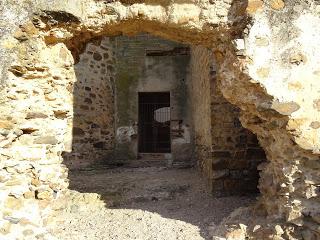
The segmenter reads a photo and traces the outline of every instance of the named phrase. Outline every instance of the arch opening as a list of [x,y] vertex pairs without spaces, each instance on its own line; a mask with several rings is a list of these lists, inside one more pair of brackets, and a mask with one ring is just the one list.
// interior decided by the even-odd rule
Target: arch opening
[[[32,230],[35,235],[45,232],[47,222],[60,200],[65,198],[68,185],[67,170],[62,163],[62,151],[72,151],[72,134],[87,135],[81,128],[73,128],[73,89],[75,77],[74,64],[78,63],[89,39],[95,38],[99,42],[101,36],[134,35],[140,32],[148,32],[161,37],[189,44],[200,45],[211,48],[218,66],[216,88],[206,85],[196,86],[205,91],[219,88],[226,99],[240,108],[240,122],[256,134],[270,161],[260,165],[261,173],[259,188],[262,194],[259,199],[262,209],[259,214],[268,215],[272,226],[268,227],[272,236],[291,235],[315,238],[319,236],[317,228],[318,216],[313,206],[318,206],[318,168],[317,113],[314,118],[308,114],[318,107],[316,99],[292,98],[298,94],[299,84],[293,82],[292,76],[283,79],[289,79],[290,95],[285,91],[275,91],[275,86],[287,86],[285,80],[278,84],[269,69],[260,67],[256,57],[267,48],[268,58],[276,68],[275,62],[282,62],[288,72],[305,69],[312,70],[308,77],[301,75],[302,79],[311,80],[317,79],[318,73],[313,65],[300,54],[291,57],[291,52],[280,56],[270,43],[276,38],[281,46],[286,44],[273,26],[264,20],[273,17],[279,20],[281,16],[269,11],[272,5],[265,4],[249,4],[245,1],[227,1],[205,2],[200,4],[175,2],[168,4],[123,4],[119,2],[91,1],[78,2],[81,9],[73,6],[54,6],[52,11],[47,10],[33,16],[35,8],[31,3],[28,16],[33,15],[14,34],[6,34],[7,38],[1,41],[10,55],[10,61],[6,62],[2,82],[5,86],[0,107],[3,113],[0,124],[3,129],[1,133],[3,139],[1,152],[5,181],[3,196],[5,208],[4,221],[6,229],[18,223],[16,219],[28,219],[34,223],[33,227],[17,224],[18,231],[9,232],[9,237],[23,234],[23,230]],[[223,167],[216,173],[213,167],[222,164],[219,159],[230,155],[212,148],[213,144],[207,137],[194,138],[206,146],[196,149],[200,159],[205,159],[199,164],[207,176],[228,176],[232,174]],[[195,110],[199,110],[204,106],[208,106],[215,101],[196,94],[197,101],[206,103],[195,106]],[[204,121],[214,107],[210,106],[197,115],[193,113],[192,120],[196,115]],[[245,229],[240,226],[241,233],[248,231],[255,236],[264,236],[264,231],[256,231],[256,227]],[[313,93],[316,86],[314,81],[304,89]],[[265,17],[249,18],[247,14],[263,13]],[[268,36],[262,36],[256,26],[263,26]],[[207,136],[219,131],[204,132],[200,125],[198,132]],[[316,47],[312,45],[305,50],[310,56]],[[95,148],[104,148],[103,142],[95,142]],[[212,190],[216,181],[208,178]],[[223,102],[216,111],[228,106]],[[286,8],[294,8],[289,0]],[[302,47],[306,45],[304,39],[300,39]],[[236,127],[240,124],[236,121],[230,124]],[[300,6],[313,14],[307,6]],[[90,125],[93,134],[96,125]],[[83,105],[82,110],[87,110],[88,105]],[[278,225],[282,227],[286,231],[280,231]],[[194,49],[201,55],[201,49]],[[148,54],[154,55],[159,54],[152,52]],[[95,58],[101,58],[96,53]],[[90,104],[90,98],[85,104]]]
[[[253,202],[256,195],[259,176],[257,166],[265,160],[264,151],[259,145],[254,134],[243,128],[239,119],[239,110],[224,98],[217,84],[217,64],[212,50],[206,47],[180,43],[168,40],[145,33],[141,33],[133,36],[99,37],[87,42],[74,67],[76,79],[73,90],[73,116],[69,131],[72,141],[68,152],[63,152],[64,162],[69,170],[70,189],[87,194],[98,193],[107,206],[116,209],[141,210],[158,213],[163,217],[180,220],[200,227],[200,237],[208,238],[213,235],[208,230],[209,222],[217,224],[233,209]],[[171,151],[166,153],[156,152],[146,153],[139,150],[139,95],[146,92],[148,101],[153,103],[155,93],[170,93],[170,136]],[[179,208],[179,204],[187,204],[180,200],[187,197],[195,207],[189,207],[189,217],[183,215],[184,210]],[[195,203],[194,195],[203,195],[202,203]],[[226,206],[220,206],[224,213],[218,211],[214,204],[220,205],[224,202]],[[194,172],[197,167],[203,173],[202,177]],[[201,208],[203,202],[207,202],[207,207]],[[171,213],[166,212],[165,208],[172,208]],[[152,117],[157,118],[156,110]],[[73,222],[77,217],[73,214]],[[207,223],[199,219],[207,219]],[[199,178],[191,180],[187,178]]]

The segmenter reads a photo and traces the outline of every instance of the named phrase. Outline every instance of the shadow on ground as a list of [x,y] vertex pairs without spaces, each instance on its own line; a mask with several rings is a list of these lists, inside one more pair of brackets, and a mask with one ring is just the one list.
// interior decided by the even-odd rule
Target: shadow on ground
[[[157,232],[157,226],[162,231],[164,227],[168,233],[172,232],[173,236],[168,236],[164,239],[184,239],[185,234],[190,235],[188,239],[212,239],[212,228],[237,208],[249,205],[255,200],[255,196],[251,195],[247,196],[238,196],[218,198],[213,197],[206,191],[204,181],[196,169],[192,168],[187,168],[181,169],[161,167],[130,168],[120,167],[112,168],[105,166],[96,166],[93,168],[87,168],[80,170],[69,171],[70,189],[85,193],[95,193],[99,194],[106,205],[106,209],[120,210],[123,216],[113,216],[120,222],[115,224],[109,217],[99,216],[100,220],[95,219],[93,224],[88,219],[85,224],[94,225],[101,224],[97,227],[107,228],[113,225],[108,231],[114,231],[114,225],[118,224],[127,235],[112,238],[108,237],[95,239],[142,239],[138,237],[145,236],[145,239],[162,239]],[[159,214],[162,219],[159,216],[155,217],[151,214]],[[116,210],[108,214],[117,214]],[[149,231],[152,231],[151,236],[147,236]],[[135,212],[135,210],[143,210],[142,211]],[[134,210],[124,212],[124,210]],[[77,214],[76,210],[73,214]],[[136,218],[133,214],[137,214]],[[128,218],[132,218],[129,222]],[[86,231],[84,227],[82,231]],[[130,229],[133,226],[134,230]]]

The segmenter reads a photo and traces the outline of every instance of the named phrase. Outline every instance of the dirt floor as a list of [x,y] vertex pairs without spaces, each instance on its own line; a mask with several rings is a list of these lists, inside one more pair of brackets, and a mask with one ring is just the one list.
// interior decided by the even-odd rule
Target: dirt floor
[[255,200],[255,196],[213,198],[206,190],[204,181],[195,169],[168,169],[164,167],[126,168],[121,167],[112,169],[104,168],[69,172],[70,188],[83,193],[96,193],[100,195],[102,201],[85,200],[85,205],[73,200],[68,209],[59,214],[59,223],[52,231],[57,238],[63,240],[80,240],[84,239],[97,240],[122,240],[137,239],[142,240],[157,239],[171,240],[180,239],[187,240],[212,239],[213,231],[215,227],[223,218],[227,216],[235,209],[242,206],[247,206]]

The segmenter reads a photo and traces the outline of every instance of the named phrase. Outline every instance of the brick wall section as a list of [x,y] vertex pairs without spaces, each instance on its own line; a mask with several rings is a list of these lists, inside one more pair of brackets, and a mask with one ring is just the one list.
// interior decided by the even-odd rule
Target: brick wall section
[[193,124],[195,135],[195,140],[196,150],[200,166],[204,173],[209,178],[209,186],[215,194],[220,196],[234,194],[240,194],[257,191],[259,175],[257,169],[257,165],[266,159],[263,149],[259,145],[256,136],[246,129],[241,126],[239,119],[239,109],[230,103],[225,99],[220,91],[216,77],[216,68],[213,55],[210,50],[202,47],[193,47],[191,52],[192,86]]
[[259,178],[259,174],[257,170],[257,166],[266,159],[264,151],[260,146],[255,135],[248,130],[243,128],[239,120],[239,109],[226,100],[221,93],[218,87],[214,68],[211,72],[211,100],[212,142],[212,177],[214,182],[212,191],[220,195],[240,194],[258,191],[257,187]]

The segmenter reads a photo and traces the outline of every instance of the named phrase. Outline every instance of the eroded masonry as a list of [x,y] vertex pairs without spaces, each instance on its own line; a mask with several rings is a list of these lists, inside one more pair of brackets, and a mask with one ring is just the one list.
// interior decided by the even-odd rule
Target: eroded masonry
[[[320,6],[318,1],[270,0],[169,1],[63,1],[24,1],[20,3],[7,0],[0,3],[0,66],[1,85],[0,104],[0,190],[0,233],[4,239],[31,239],[48,236],[47,225],[54,221],[53,212],[65,207],[68,188],[68,170],[107,164],[125,164],[163,159],[167,166],[197,166],[207,180],[207,186],[215,196],[261,192],[255,206],[240,210],[224,222],[219,228],[221,239],[302,239],[311,240],[320,238],[320,176],[319,141],[320,117],[320,63],[318,38],[320,31]],[[254,221],[240,218],[245,213],[250,215]]]

